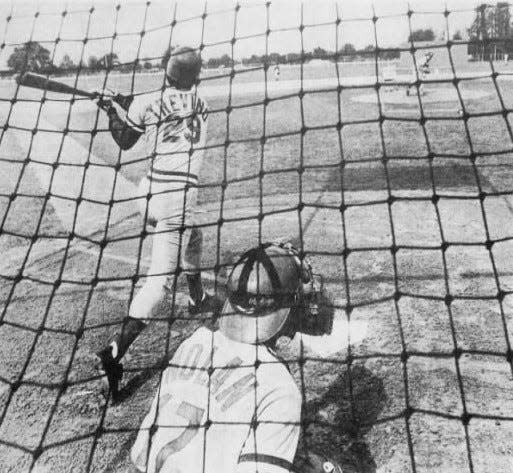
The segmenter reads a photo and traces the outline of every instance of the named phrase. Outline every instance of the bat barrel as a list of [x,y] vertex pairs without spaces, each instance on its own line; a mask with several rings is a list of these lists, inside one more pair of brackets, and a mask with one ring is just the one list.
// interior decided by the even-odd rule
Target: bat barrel
[[56,80],[48,78],[48,77],[30,72],[25,72],[16,76],[15,79],[19,85],[60,93],[70,94],[92,98],[96,97],[97,94],[77,88]]

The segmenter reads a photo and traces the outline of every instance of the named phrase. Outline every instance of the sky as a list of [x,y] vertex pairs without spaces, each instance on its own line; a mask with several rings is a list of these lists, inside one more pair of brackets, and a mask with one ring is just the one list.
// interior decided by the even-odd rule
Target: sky
[[[231,41],[235,36],[234,55],[236,59],[266,52],[292,52],[309,51],[318,46],[332,51],[348,42],[360,49],[374,42],[373,8],[378,19],[376,26],[377,42],[380,47],[403,46],[410,30],[431,27],[440,39],[448,29],[450,37],[456,31],[464,32],[472,22],[474,9],[479,0],[398,0],[271,0],[267,8],[265,0],[239,0],[240,6],[237,12],[235,0],[90,0],[0,0],[0,43],[6,43],[0,51],[0,69],[5,69],[8,58],[16,45],[31,40],[39,42],[49,50],[57,65],[67,53],[76,63],[82,57],[86,62],[90,55],[101,56],[111,51],[117,54],[122,62],[129,62],[137,58],[154,58],[162,56],[168,44],[198,46],[203,43],[205,47],[202,54],[205,59],[231,53]],[[407,14],[409,4],[413,13],[410,26]],[[450,12],[447,25],[443,13],[446,7]],[[301,35],[301,13],[305,27]],[[336,27],[337,16],[342,20]],[[264,33],[269,27],[269,37]]]

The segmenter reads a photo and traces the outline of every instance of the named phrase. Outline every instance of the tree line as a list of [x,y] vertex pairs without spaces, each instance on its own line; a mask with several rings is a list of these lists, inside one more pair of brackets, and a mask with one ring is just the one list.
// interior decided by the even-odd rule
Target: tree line
[[[254,54],[241,60],[242,65],[285,64],[296,64],[307,63],[312,60],[345,61],[355,61],[373,59],[377,56],[381,60],[385,60],[398,59],[400,55],[400,50],[394,49],[380,50],[376,54],[376,49],[374,45],[369,45],[361,49],[357,49],[352,43],[348,43],[336,52],[327,50],[321,47],[317,47],[311,51],[306,51],[302,53],[292,52],[283,54],[277,53],[271,53],[267,55],[258,55]],[[227,53],[222,56],[208,59],[206,62],[207,67],[215,68],[218,67],[230,67],[235,64],[233,60]]]
[[[49,50],[37,42],[31,41],[15,48],[8,59],[7,66],[13,73],[27,71],[55,74],[63,74],[77,71],[94,72],[114,69],[120,72],[130,72],[164,67],[173,49],[167,48],[160,60],[145,58],[125,63],[121,62],[116,53],[107,53],[99,57],[92,56],[77,63],[66,53],[58,65],[53,62]],[[510,6],[508,2],[498,2],[494,4],[482,3],[476,7],[473,22],[467,30],[468,36],[468,53],[471,60],[492,60],[513,57],[513,29],[511,23]],[[346,43],[337,51],[329,51],[321,47],[316,47],[312,51],[281,53],[273,53],[266,55],[252,55],[241,60],[242,66],[305,63],[314,60],[343,61],[344,62],[375,59],[386,60],[399,59],[401,49],[377,49],[372,44],[358,50],[352,43]],[[413,30],[408,37],[408,42],[435,41],[435,34],[431,28]],[[219,57],[212,57],[205,61],[206,68],[234,67],[234,60],[227,53]],[[453,36],[452,40],[462,40],[461,34],[458,30]]]
[[482,3],[475,8],[474,20],[468,30],[469,36],[468,53],[472,60],[490,60],[507,59],[513,55],[513,31],[511,23],[511,17],[510,4],[507,2],[498,2],[495,4]]
[[[87,61],[83,60],[79,63],[75,63],[69,55],[65,54],[59,63],[55,64],[52,60],[50,51],[37,42],[31,41],[15,48],[8,59],[7,66],[14,73],[28,71],[52,74],[62,74],[74,72],[79,70],[92,73],[104,70],[114,70],[124,72],[129,72],[159,68],[164,68],[171,53],[172,49],[167,49],[160,60],[156,63],[148,58],[126,63],[121,62],[116,53],[108,53],[101,56],[90,56]],[[301,53],[272,53],[268,55],[252,55],[241,60],[241,65],[288,64],[295,64],[306,63],[315,59],[336,61],[350,61],[372,59],[376,57],[376,48],[371,45],[359,50],[351,44],[347,43],[337,52],[329,51],[317,46],[314,50]],[[229,55],[225,54],[219,57],[212,57],[205,61],[205,66],[209,68],[232,67],[235,63]],[[380,60],[397,59],[400,54],[400,50],[380,50],[377,54]]]
[[7,63],[8,68],[15,73],[28,71],[52,74],[67,73],[79,70],[94,72],[114,69],[124,72],[145,69],[151,69],[154,67],[152,62],[147,59],[126,63],[121,63],[116,53],[108,53],[99,57],[92,55],[85,61],[83,60],[76,64],[69,55],[65,54],[59,64],[55,64],[52,60],[49,50],[37,42],[31,41],[20,46],[16,47],[9,57]]

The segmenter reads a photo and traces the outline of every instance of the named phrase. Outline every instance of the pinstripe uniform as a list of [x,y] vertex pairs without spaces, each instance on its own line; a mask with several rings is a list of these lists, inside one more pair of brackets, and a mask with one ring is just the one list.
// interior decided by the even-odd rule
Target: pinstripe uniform
[[[207,131],[207,105],[198,95],[195,86],[186,91],[168,87],[162,91],[136,96],[127,113],[126,122],[134,130],[144,134],[146,155],[151,162],[146,176],[139,185],[140,195],[151,195],[150,200],[143,199],[141,210],[147,222],[155,226],[153,237],[151,265],[144,285],[136,295],[129,310],[129,316],[140,319],[150,318],[164,300],[169,282],[176,270],[181,259],[183,269],[190,274],[199,272],[202,244],[202,231],[194,226],[194,208],[196,204],[198,179],[203,157]],[[185,226],[186,229],[183,233],[179,230]]]

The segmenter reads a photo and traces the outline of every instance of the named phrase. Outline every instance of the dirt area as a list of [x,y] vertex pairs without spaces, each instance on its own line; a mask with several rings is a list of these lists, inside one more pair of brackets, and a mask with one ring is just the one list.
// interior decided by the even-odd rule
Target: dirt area
[[[232,110],[229,121],[221,99],[213,98],[208,153],[202,173],[199,223],[203,225],[206,284],[210,290],[222,284],[235,257],[259,240],[302,235],[304,248],[325,280],[327,298],[339,318],[367,325],[367,337],[354,343],[342,336],[338,348],[326,356],[302,349],[298,338],[281,346],[280,353],[287,360],[304,396],[303,441],[336,457],[349,472],[403,473],[510,472],[513,465],[513,387],[511,345],[513,322],[513,255],[511,138],[502,115],[473,117],[466,128],[462,120],[429,120],[425,123],[391,120],[357,123],[361,117],[377,117],[374,104],[356,105],[345,90],[304,97],[305,117],[301,119],[299,97],[270,102],[264,119],[262,104]],[[119,217],[109,226],[103,253],[97,236],[73,237],[56,195],[44,206],[47,191],[33,162],[22,172],[28,142],[26,130],[10,130],[0,142],[0,150],[13,161],[2,161],[0,247],[2,251],[0,298],[0,441],[2,472],[126,472],[127,453],[152,398],[162,364],[186,336],[205,320],[187,321],[183,280],[179,284],[175,304],[168,308],[178,320],[171,326],[166,315],[153,323],[134,345],[127,360],[122,402],[112,406],[103,398],[92,355],[120,325],[134,288],[133,277],[147,270],[151,234],[140,247],[142,223],[133,205],[113,201]],[[111,173],[120,156],[106,132],[90,135],[96,116],[88,103],[72,106],[73,129],[69,137]],[[122,155],[118,173],[129,190],[145,171],[140,148]],[[488,100],[469,103],[470,110],[488,111],[498,105]],[[62,116],[49,109],[43,118],[57,128],[62,126]],[[221,206],[222,180],[229,182]],[[81,157],[63,155],[63,159],[74,159],[79,170]],[[339,99],[344,124],[339,131]],[[475,88],[493,90],[481,80]]]

